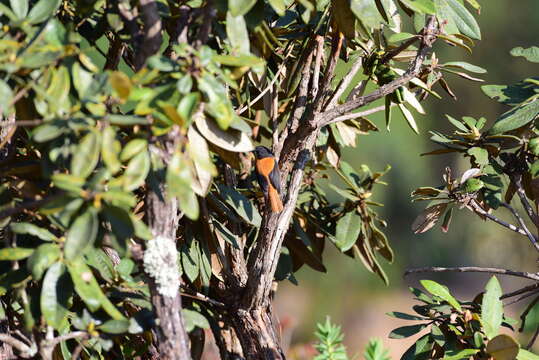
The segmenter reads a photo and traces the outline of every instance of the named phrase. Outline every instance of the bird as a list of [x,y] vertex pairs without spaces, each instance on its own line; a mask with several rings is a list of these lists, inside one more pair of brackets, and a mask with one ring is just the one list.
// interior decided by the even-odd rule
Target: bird
[[283,204],[281,198],[280,174],[278,165],[272,152],[266,146],[257,146],[254,151],[255,157],[255,170],[258,182],[264,193],[266,201],[267,203],[269,201],[270,208],[272,212],[277,213],[281,212],[283,209]]

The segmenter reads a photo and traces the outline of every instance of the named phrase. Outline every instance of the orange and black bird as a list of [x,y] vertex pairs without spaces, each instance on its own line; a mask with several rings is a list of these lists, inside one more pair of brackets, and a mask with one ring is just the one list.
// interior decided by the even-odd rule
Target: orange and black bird
[[281,198],[280,175],[279,169],[274,156],[268,148],[263,146],[257,146],[254,151],[256,159],[256,164],[255,169],[258,181],[265,195],[266,205],[269,200],[270,207],[272,212],[280,212],[283,210],[283,206]]

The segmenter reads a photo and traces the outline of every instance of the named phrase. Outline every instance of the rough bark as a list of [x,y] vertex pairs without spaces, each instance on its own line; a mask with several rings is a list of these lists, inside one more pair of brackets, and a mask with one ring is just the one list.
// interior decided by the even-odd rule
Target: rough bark
[[[157,340],[161,359],[190,359],[190,354],[187,335],[181,314],[182,306],[179,290],[175,297],[165,296],[160,293],[154,280],[150,277],[149,285],[151,294],[151,301],[156,317],[156,326],[154,330]],[[167,197],[165,185],[165,176],[158,171],[152,174],[154,180],[148,191],[146,199],[146,215],[151,230],[154,237],[162,236],[169,239],[176,239],[179,218],[178,205],[177,199]],[[150,147],[160,156],[162,161],[166,164],[174,147],[174,134],[171,134],[161,142],[162,148],[158,148],[154,144]]]

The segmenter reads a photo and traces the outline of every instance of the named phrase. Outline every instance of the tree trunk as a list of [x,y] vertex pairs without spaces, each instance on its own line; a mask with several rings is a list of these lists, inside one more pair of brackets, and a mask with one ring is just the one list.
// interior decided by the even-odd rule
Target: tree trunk
[[242,310],[238,311],[230,317],[242,346],[244,357],[249,360],[276,360],[285,359],[284,353],[282,352],[279,339],[277,335],[276,329],[273,323],[273,318],[271,306],[263,308],[257,308],[248,311]]
[[[152,304],[156,315],[156,326],[154,330],[157,340],[161,359],[176,359],[180,360],[190,359],[190,353],[187,334],[183,323],[181,297],[179,291],[179,274],[177,280],[178,289],[173,296],[164,294],[154,276],[149,273],[149,283]],[[146,216],[154,238],[150,241],[171,241],[175,244],[179,219],[177,198],[167,198],[165,182],[164,170],[157,170],[150,175],[152,179],[146,199]],[[170,136],[162,142],[163,148],[158,149],[152,145],[149,149],[160,155],[162,161],[167,164],[169,156],[174,148],[174,132],[171,132]],[[163,257],[163,268],[168,267],[177,271],[176,253],[173,257],[165,253]],[[174,245],[172,251],[176,251]]]

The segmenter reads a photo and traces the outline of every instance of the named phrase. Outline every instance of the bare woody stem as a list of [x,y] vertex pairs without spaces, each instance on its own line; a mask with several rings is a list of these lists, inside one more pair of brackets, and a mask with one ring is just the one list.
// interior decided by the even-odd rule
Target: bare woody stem
[[469,205],[474,212],[489,219],[510,230],[525,236],[527,236],[527,234],[525,230],[512,224],[508,223],[489,213],[479,206],[479,205],[475,200],[471,200],[468,205]]
[[538,252],[539,250],[539,243],[537,242],[537,238],[530,232],[521,216],[518,213],[515,209],[508,204],[506,203],[501,203],[501,205],[508,209],[513,215],[517,220],[521,227],[524,231],[526,235],[529,239],[532,244],[536,249]]
[[539,274],[535,273],[523,272],[504,269],[496,268],[474,267],[423,267],[417,268],[407,269],[404,274],[406,276],[414,273],[435,272],[470,272],[485,273],[498,274],[519,277],[539,281]]

